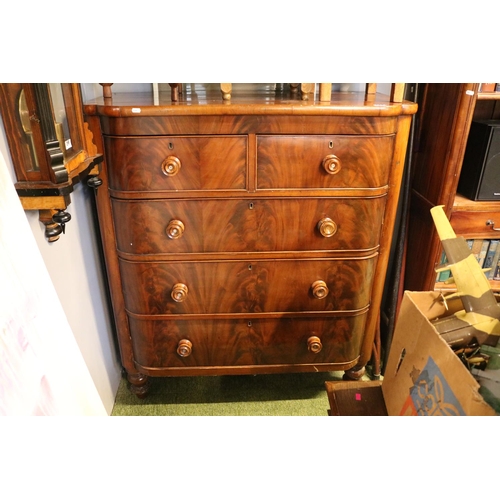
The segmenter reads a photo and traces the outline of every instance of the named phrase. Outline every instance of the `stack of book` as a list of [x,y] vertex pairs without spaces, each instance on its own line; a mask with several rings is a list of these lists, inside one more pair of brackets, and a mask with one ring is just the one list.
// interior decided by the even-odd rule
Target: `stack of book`
[[[494,239],[468,239],[467,242],[472,253],[485,271],[486,277],[490,280],[500,281],[500,240]],[[436,282],[445,282],[451,277],[449,269],[437,274]],[[447,262],[445,253],[443,251],[441,258],[441,265],[443,265]]]

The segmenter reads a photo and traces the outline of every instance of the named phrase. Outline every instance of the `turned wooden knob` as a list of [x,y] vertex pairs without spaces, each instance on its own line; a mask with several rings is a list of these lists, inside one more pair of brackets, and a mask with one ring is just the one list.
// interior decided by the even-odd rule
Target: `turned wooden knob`
[[174,301],[178,302],[182,302],[187,298],[188,292],[188,288],[186,285],[181,283],[177,283],[172,287],[171,296]]
[[317,225],[318,229],[323,237],[330,237],[334,235],[337,231],[337,224],[331,219],[327,217],[325,217],[319,221]]
[[311,287],[313,295],[316,299],[321,299],[325,298],[328,294],[329,290],[325,282],[321,280],[318,280],[313,283]]
[[313,353],[315,354],[320,352],[321,351],[323,346],[322,345],[320,338],[316,336],[312,336],[308,338],[307,342],[308,350]]
[[176,175],[179,171],[181,167],[181,163],[180,159],[175,156],[168,156],[162,163],[161,167],[164,174],[168,176],[172,176]]
[[185,228],[183,222],[179,220],[171,220],[168,224],[166,230],[167,236],[171,239],[176,239],[180,238],[183,234]]
[[325,157],[322,162],[323,167],[328,174],[336,174],[340,171],[341,167],[341,163],[339,158],[335,155],[331,154]]
[[191,354],[192,350],[192,344],[189,340],[185,339],[181,339],[178,344],[177,351],[178,355],[182,357],[187,357]]

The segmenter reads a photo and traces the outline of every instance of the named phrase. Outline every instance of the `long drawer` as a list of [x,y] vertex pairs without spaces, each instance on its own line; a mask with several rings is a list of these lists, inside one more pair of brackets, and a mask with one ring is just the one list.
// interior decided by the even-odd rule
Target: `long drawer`
[[368,258],[344,260],[339,259],[299,260],[281,260],[227,261],[155,263],[120,262],[126,307],[130,312],[138,314],[192,314],[223,313],[258,313],[276,311],[283,312],[357,310],[369,305],[375,265],[377,255],[373,254]]
[[246,189],[247,167],[247,136],[203,136],[183,137],[173,136],[171,137],[126,137],[122,138],[106,137],[105,141],[109,171],[109,184],[112,189],[120,191],[150,191],[217,190],[227,189],[240,190]]
[[485,210],[483,211],[456,211],[452,212],[450,221],[452,226],[456,233],[467,238],[500,239],[500,212],[492,210]]
[[298,189],[325,188],[374,188],[387,185],[393,153],[394,136],[309,136],[257,136],[257,189],[283,189],[294,188]]
[[197,200],[174,200],[136,201],[112,200],[118,250],[132,254],[288,251],[339,250],[361,250],[372,249],[378,246],[385,204],[385,196],[373,198],[313,198]]
[[129,317],[134,358],[138,364],[146,368],[158,368],[260,365],[336,363],[343,364],[351,362],[359,356],[366,316],[366,312],[351,316],[341,316],[324,318],[289,318],[222,320],[192,320],[188,321],[152,320],[135,317]]

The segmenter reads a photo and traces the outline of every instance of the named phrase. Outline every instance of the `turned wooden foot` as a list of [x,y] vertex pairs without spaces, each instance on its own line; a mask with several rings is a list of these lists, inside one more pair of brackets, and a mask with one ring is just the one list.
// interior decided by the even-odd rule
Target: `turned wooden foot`
[[150,386],[149,381],[149,377],[145,375],[140,373],[134,374],[128,374],[127,379],[130,384],[129,388],[132,394],[136,395],[138,398],[143,399],[147,396]]
[[366,371],[364,364],[363,366],[356,366],[350,369],[345,371],[343,378],[343,380],[351,380],[356,381],[361,379],[365,373]]

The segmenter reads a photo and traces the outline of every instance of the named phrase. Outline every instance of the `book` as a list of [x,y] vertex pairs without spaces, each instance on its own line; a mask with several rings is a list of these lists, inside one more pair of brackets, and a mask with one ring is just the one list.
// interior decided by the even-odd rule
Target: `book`
[[[436,277],[436,282],[443,282],[450,278],[451,274],[451,273],[450,269],[439,272]],[[439,266],[441,266],[447,263],[447,259],[444,250],[441,255],[440,263]]]
[[477,260],[479,260],[479,254],[484,240],[480,239],[475,239],[477,240],[473,240],[473,242],[471,250],[472,253],[476,259]]
[[496,265],[494,273],[493,280],[498,281],[500,281],[500,260]]
[[482,245],[480,251],[478,255],[478,262],[481,267],[483,267],[486,257],[490,242],[490,240],[482,240]]
[[[493,261],[498,245],[499,240],[490,240],[490,242],[485,258],[483,265],[484,270],[485,269],[492,268],[492,265]],[[489,270],[486,274],[487,278],[488,277],[490,273]]]
[[491,240],[491,241],[487,256],[485,260],[484,268],[490,268],[490,271],[486,272],[486,277],[490,280],[494,279],[494,277],[497,266],[500,256],[500,240]]

